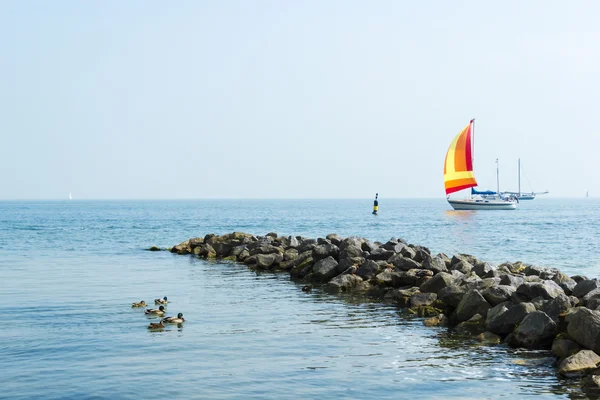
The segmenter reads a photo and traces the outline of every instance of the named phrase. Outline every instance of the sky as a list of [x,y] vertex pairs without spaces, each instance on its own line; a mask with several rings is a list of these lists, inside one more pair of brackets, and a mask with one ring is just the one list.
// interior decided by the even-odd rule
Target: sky
[[349,0],[265,1],[60,1],[7,0],[0,3],[0,169],[0,199],[66,199],[71,191],[74,199],[321,198],[372,198],[377,191],[381,198],[444,198],[443,169],[445,154],[454,136],[476,117],[474,160],[479,189],[496,188],[496,162],[499,158],[501,190],[517,190],[517,161],[521,158],[523,191],[550,191],[549,197],[600,196],[599,150],[600,146],[600,24],[600,1],[510,0],[500,2],[427,0],[419,1],[385,0],[370,2]]

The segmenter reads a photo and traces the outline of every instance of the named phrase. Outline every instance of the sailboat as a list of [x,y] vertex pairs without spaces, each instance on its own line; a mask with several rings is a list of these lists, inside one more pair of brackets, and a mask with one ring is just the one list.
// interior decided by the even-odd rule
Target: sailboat
[[545,194],[549,193],[547,190],[543,192],[521,192],[521,166],[520,159],[518,159],[518,192],[503,192],[502,195],[507,196],[516,196],[520,200],[534,200],[536,197],[536,195]]
[[70,191],[69,196],[69,200],[72,200],[72,195]]
[[[474,174],[473,165],[473,150],[472,141],[474,133],[474,118],[469,123],[454,139],[451,143],[446,155],[444,169],[444,180],[447,199],[448,203],[456,210],[512,210],[516,209],[516,201],[502,197],[499,193],[499,166],[497,169],[497,176],[498,190],[495,192],[489,191],[483,192],[479,192],[473,189],[477,184]],[[449,198],[450,193],[471,188],[471,193],[470,197],[458,200]]]

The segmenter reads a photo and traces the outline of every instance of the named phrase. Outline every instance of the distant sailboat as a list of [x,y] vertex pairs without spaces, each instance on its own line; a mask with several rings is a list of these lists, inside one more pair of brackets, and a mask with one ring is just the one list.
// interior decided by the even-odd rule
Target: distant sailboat
[[[474,132],[474,118],[454,139],[451,143],[446,155],[444,167],[444,181],[447,198],[448,203],[456,210],[512,210],[516,209],[516,202],[505,198],[499,195],[499,187],[496,192],[478,192],[473,189],[477,184],[474,174],[473,167],[473,152],[472,139]],[[452,193],[471,188],[471,197],[459,200],[448,197]],[[497,184],[499,185],[499,168],[497,163]]]
[[69,200],[72,200],[72,194],[70,191],[69,196]]
[[520,159],[518,159],[518,192],[504,192],[500,194],[503,196],[516,196],[520,200],[534,200],[536,197],[536,195],[545,194],[549,193],[547,190],[543,192],[521,192],[521,166]]

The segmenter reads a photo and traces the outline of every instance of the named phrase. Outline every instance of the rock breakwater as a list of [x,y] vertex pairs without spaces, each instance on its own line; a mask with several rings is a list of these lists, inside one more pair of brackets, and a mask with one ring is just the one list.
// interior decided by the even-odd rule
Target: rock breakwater
[[428,326],[441,325],[471,333],[480,340],[491,344],[503,342],[514,347],[551,349],[557,359],[557,373],[564,377],[584,377],[584,390],[600,394],[600,281],[582,276],[567,276],[555,268],[525,264],[518,261],[494,265],[467,254],[431,254],[428,247],[406,243],[404,239],[393,238],[384,243],[375,242],[359,237],[343,238],[334,233],[318,239],[297,236],[281,236],[273,232],[262,237],[240,232],[235,232],[224,235],[209,234],[203,237],[192,238],[169,249],[172,253],[189,254],[211,259],[229,260],[245,264],[251,269],[289,273],[292,280],[304,284],[319,285],[329,293],[352,292],[394,303],[408,312],[426,318],[423,323]]

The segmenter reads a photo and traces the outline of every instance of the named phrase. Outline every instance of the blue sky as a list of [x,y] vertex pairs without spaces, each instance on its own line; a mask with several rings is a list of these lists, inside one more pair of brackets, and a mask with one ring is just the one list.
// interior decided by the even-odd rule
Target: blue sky
[[523,190],[549,190],[554,197],[581,197],[600,193],[596,152],[600,146],[600,115],[597,111],[600,92],[599,3],[592,1],[569,2],[548,0],[490,2],[472,1],[292,1],[177,1],[144,1],[4,1],[0,6],[0,106],[3,111],[0,156],[0,199],[65,199],[71,191],[75,199],[244,198],[371,198],[376,191],[383,197],[444,197],[443,164],[446,150],[454,136],[475,116],[475,173],[482,189],[495,187],[495,159],[500,158],[501,188],[516,190],[518,157],[523,161]]

